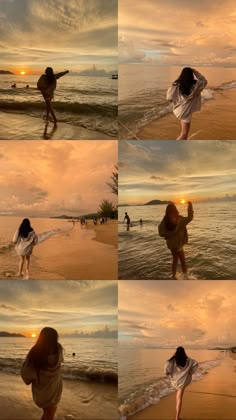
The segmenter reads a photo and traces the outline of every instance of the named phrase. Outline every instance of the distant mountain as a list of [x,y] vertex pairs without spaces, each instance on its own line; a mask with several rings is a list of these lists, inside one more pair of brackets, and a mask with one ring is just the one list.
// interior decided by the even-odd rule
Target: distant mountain
[[170,201],[154,200],[150,201],[149,202],[144,204],[145,205],[158,205],[167,204],[171,204],[174,202]]
[[1,332],[0,330],[0,337],[25,337],[24,335],[15,333]]
[[15,74],[9,71],[1,70],[0,69],[0,74],[10,74],[14,75]]

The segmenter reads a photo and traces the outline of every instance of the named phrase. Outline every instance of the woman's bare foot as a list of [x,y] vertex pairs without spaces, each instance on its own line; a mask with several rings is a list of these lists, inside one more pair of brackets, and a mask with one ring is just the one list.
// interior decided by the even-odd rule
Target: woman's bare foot
[[24,275],[23,274],[22,272],[17,272],[16,277],[20,277]]

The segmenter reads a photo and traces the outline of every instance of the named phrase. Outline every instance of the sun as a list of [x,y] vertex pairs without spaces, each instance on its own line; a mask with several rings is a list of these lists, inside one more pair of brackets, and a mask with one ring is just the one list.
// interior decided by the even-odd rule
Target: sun
[[25,75],[27,73],[24,71],[20,71],[21,76],[22,75]]
[[186,202],[186,200],[185,199],[181,199],[180,202],[181,204],[185,204]]
[[38,336],[34,333],[32,333],[31,336],[32,338],[36,338]]

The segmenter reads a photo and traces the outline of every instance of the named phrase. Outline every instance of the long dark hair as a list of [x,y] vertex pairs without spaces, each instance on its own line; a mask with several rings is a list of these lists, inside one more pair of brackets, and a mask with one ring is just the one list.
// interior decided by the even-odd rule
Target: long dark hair
[[179,214],[179,213],[174,203],[171,203],[167,205],[164,219],[165,221],[166,228],[171,231],[175,229],[176,225],[171,222],[170,219],[169,215],[175,213],[177,217]]
[[24,218],[19,228],[19,235],[24,238],[27,238],[30,232],[34,230],[33,229],[30,224],[30,220],[28,218]]
[[47,79],[48,83],[51,84],[55,81],[55,76],[52,68],[51,67],[47,67],[45,71],[45,72]]
[[184,67],[179,77],[174,83],[174,85],[179,85],[179,87],[181,94],[188,96],[191,92],[191,90],[196,81],[194,78],[193,70],[189,67]]
[[41,370],[45,370],[49,367],[48,356],[52,354],[56,354],[59,355],[59,352],[62,351],[62,347],[58,341],[58,334],[55,329],[48,327],[44,327],[41,331],[38,338],[36,343],[31,349],[28,355],[28,359],[29,363],[35,368],[38,375]]
[[183,347],[178,347],[176,350],[175,354],[168,360],[171,361],[175,361],[178,367],[183,367],[187,364],[186,363],[188,356],[187,356]]

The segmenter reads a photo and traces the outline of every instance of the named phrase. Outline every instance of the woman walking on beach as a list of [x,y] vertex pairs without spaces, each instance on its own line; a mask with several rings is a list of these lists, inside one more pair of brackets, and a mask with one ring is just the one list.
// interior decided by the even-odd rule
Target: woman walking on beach
[[193,112],[200,111],[201,107],[201,94],[202,90],[206,87],[207,81],[204,76],[200,74],[197,70],[189,67],[185,67],[182,71],[179,77],[172,85],[167,92],[167,100],[173,101],[173,112],[176,117],[181,120],[181,132],[177,140],[187,140],[191,124],[192,114]]
[[183,347],[178,347],[174,355],[166,362],[165,369],[165,374],[170,377],[172,385],[176,390],[176,420],[181,420],[180,416],[182,404],[183,395],[186,387],[191,383],[193,373],[195,373],[198,367],[198,362],[192,359],[187,356]]
[[63,349],[58,340],[58,334],[56,330],[49,327],[44,327],[40,333],[36,343],[30,350],[22,367],[21,372],[22,378],[26,385],[31,384],[33,400],[38,407],[43,409],[43,415],[40,420],[53,420],[59,403],[61,398],[63,384],[62,384],[61,364],[63,361]]
[[28,279],[30,274],[29,270],[30,262],[30,257],[32,253],[34,246],[38,243],[38,238],[30,224],[29,219],[25,218],[22,222],[20,226],[15,233],[13,238],[13,242],[15,245],[15,249],[17,254],[20,258],[19,264],[19,268],[17,276],[23,276],[22,271],[26,261],[26,279]]
[[186,226],[193,220],[193,207],[191,202],[188,202],[188,214],[186,218],[180,215],[176,207],[173,203],[169,204],[166,209],[165,215],[162,221],[159,225],[158,230],[161,237],[165,238],[167,246],[170,250],[172,254],[173,259],[172,264],[172,279],[176,279],[176,275],[178,260],[180,260],[182,268],[183,273],[187,276],[187,268],[183,246],[188,243],[188,235]]
[[70,72],[67,70],[63,72],[55,74],[54,73],[52,68],[51,67],[47,67],[45,71],[45,74],[41,75],[37,83],[37,88],[40,90],[45,101],[46,107],[46,117],[47,123],[49,120],[49,115],[50,113],[52,117],[55,125],[57,123],[57,119],[51,103],[52,100],[54,96],[54,91],[56,90],[57,84],[57,80],[68,73]]

